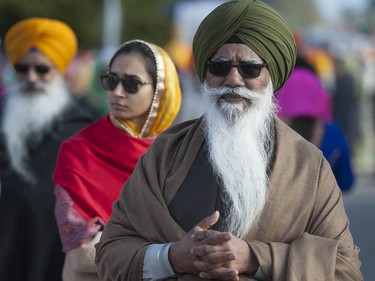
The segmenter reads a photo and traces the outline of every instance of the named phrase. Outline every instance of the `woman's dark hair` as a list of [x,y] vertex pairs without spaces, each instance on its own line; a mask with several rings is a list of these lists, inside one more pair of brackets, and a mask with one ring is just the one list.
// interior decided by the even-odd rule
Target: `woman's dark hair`
[[126,44],[120,47],[113,56],[110,61],[108,67],[108,69],[110,69],[115,58],[119,55],[125,54],[136,53],[140,54],[143,58],[145,62],[146,70],[149,73],[153,80],[154,88],[155,88],[157,80],[157,72],[154,54],[153,53],[149,46],[144,43],[136,41],[134,41]]

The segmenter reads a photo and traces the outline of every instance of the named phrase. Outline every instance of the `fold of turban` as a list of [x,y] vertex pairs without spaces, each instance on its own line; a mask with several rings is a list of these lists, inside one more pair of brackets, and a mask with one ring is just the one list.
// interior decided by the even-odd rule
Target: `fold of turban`
[[264,2],[257,0],[232,0],[222,4],[213,10],[200,24],[194,37],[193,44],[193,49],[194,61],[198,76],[201,82],[205,80],[207,68],[206,61],[212,57],[216,52],[231,36],[235,35],[250,48],[258,54],[260,58],[268,64],[268,68],[275,91],[282,87],[290,75],[295,64],[297,52],[295,43],[292,32],[283,18],[272,8]]
[[73,30],[66,24],[58,20],[43,18],[37,18],[33,17],[21,21],[12,26],[5,35],[4,44],[9,60],[13,65],[17,63],[31,48],[35,48],[49,59],[62,74],[64,72],[67,66],[75,56],[77,52],[78,45],[76,36]]

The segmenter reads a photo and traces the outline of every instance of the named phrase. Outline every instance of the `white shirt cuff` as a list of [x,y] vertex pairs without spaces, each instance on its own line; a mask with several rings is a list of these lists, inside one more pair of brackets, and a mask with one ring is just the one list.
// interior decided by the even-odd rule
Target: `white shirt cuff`
[[170,277],[175,276],[174,272],[168,258],[169,249],[172,243],[168,243],[164,244],[152,244],[147,248],[144,259],[143,266],[143,281],[158,281],[166,279]]

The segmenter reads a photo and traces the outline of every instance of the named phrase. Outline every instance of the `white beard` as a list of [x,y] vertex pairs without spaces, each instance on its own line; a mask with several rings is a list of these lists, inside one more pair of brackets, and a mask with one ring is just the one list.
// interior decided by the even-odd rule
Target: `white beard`
[[11,167],[27,181],[30,183],[35,183],[35,178],[28,165],[29,151],[27,143],[31,136],[33,143],[38,143],[46,131],[50,130],[53,123],[60,115],[70,102],[71,97],[62,76],[57,76],[48,84],[39,82],[34,85],[37,91],[31,92],[26,92],[28,85],[24,82],[17,82],[6,92],[2,124],[2,128],[5,139],[5,143],[10,160]]
[[[228,87],[214,88],[209,88],[205,82],[203,86],[204,96],[208,98],[210,107],[205,116],[207,127],[206,135],[209,157],[215,173],[218,177],[223,189],[223,200],[227,215],[223,225],[225,231],[229,231],[238,237],[244,237],[251,228],[255,226],[266,201],[268,182],[267,170],[270,150],[273,144],[273,137],[272,128],[276,110],[276,104],[273,98],[273,88],[271,80],[266,88],[259,92],[250,91],[246,88],[232,88]],[[221,94],[235,93],[247,98],[251,103],[232,104],[218,99]]]

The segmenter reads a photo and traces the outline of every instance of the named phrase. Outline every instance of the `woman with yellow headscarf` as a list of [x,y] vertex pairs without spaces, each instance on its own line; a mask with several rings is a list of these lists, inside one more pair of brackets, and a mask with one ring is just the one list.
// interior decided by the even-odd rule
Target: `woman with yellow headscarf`
[[120,46],[111,59],[105,73],[101,75],[101,84],[107,92],[110,113],[87,127],[64,142],[61,147],[54,176],[56,203],[55,211],[63,246],[63,250],[66,254],[63,276],[63,280],[99,280],[95,272],[94,258],[95,254],[94,244],[99,240],[103,227],[109,219],[114,200],[118,198],[121,188],[132,172],[140,156],[146,151],[157,135],[170,126],[174,120],[180,108],[181,96],[179,81],[176,69],[170,58],[164,50],[158,46],[141,40],[132,40]]

